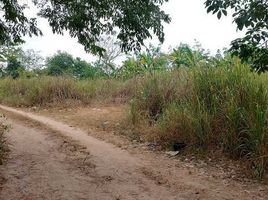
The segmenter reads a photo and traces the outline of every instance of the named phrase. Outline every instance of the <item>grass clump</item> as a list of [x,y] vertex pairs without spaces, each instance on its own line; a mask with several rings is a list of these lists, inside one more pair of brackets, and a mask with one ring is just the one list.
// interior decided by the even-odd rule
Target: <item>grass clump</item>
[[[163,110],[168,104],[172,102],[176,99],[186,99],[191,89],[191,84],[189,81],[189,77],[186,77],[187,71],[181,70],[180,71],[168,72],[163,72],[151,74],[147,74],[143,79],[141,83],[134,96],[132,106],[134,106],[137,112],[142,112],[142,114],[147,116],[149,120],[152,120],[152,122],[157,121],[163,112]],[[134,115],[139,113],[132,112]]]
[[150,125],[153,129],[154,134],[149,134],[153,139],[165,144],[172,144],[178,142],[184,142],[191,146],[206,149],[220,149],[228,154],[233,158],[246,160],[254,170],[257,176],[261,177],[265,172],[268,166],[267,157],[268,153],[267,110],[268,104],[267,87],[264,81],[267,78],[262,78],[257,74],[251,71],[247,66],[238,63],[231,67],[209,68],[196,68],[188,71],[166,74],[155,74],[147,79],[136,96],[132,106],[136,108],[132,112],[132,116],[139,115],[146,116],[146,120],[151,121]]
[[2,165],[6,157],[8,149],[7,147],[7,143],[5,137],[5,133],[7,130],[7,126],[6,126],[2,124],[0,124],[0,165]]

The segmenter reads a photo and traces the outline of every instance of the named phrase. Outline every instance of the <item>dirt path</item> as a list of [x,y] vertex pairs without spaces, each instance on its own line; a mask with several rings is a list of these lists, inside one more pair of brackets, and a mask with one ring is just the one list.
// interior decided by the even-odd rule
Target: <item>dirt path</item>
[[[47,200],[68,199],[72,200],[81,199],[97,200],[102,199],[143,199],[150,200],[161,199],[165,200],[170,199],[186,200],[193,199],[267,199],[268,191],[267,186],[255,183],[249,183],[243,184],[234,180],[222,179],[214,175],[213,176],[203,173],[192,166],[183,166],[183,163],[179,163],[164,156],[133,155],[108,143],[95,139],[82,130],[70,126],[46,117],[28,113],[4,106],[0,106],[1,109],[42,124],[42,126],[33,126],[30,122],[21,120],[9,119],[5,122],[11,124],[12,128],[8,134],[9,141],[12,145],[11,149],[10,158],[6,164],[0,167],[1,174],[6,181],[1,188],[0,199],[6,200],[13,199],[34,200],[45,199]],[[47,126],[49,129],[42,128]]]

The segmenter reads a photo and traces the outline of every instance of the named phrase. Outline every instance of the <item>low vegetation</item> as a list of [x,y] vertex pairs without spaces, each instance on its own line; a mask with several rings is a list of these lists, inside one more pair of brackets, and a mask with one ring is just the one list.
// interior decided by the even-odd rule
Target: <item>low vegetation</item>
[[7,126],[4,125],[0,123],[0,165],[2,165],[5,158],[6,158],[8,147],[7,148],[7,143],[5,137],[5,135],[4,135],[7,130]]
[[133,96],[135,89],[135,85],[131,83],[131,81],[127,82],[123,81],[103,79],[93,80],[80,80],[82,81],[75,80],[69,77],[48,77],[33,78],[27,79],[12,79],[8,78],[0,80],[0,98],[3,103],[14,106],[43,106],[55,103],[63,103],[67,100],[73,100],[78,101],[84,104],[89,104],[93,100],[101,100],[105,102],[113,101],[118,99],[120,101],[125,101]]
[[[267,117],[268,100],[267,73],[259,74],[251,70],[249,66],[243,63],[237,58],[233,58],[228,54],[211,56],[198,46],[191,48],[186,45],[181,45],[170,53],[162,53],[159,48],[148,49],[146,53],[137,54],[133,57],[128,58],[121,67],[107,73],[100,67],[87,66],[85,62],[75,59],[71,59],[69,54],[62,54],[47,60],[49,65],[37,73],[33,71],[31,77],[23,76],[15,78],[6,74],[0,81],[0,102],[14,106],[32,106],[61,105],[71,100],[83,104],[89,104],[93,101],[110,102],[124,102],[130,104],[130,114],[129,121],[141,137],[157,142],[165,146],[171,146],[177,143],[183,143],[189,148],[204,150],[208,152],[215,151],[220,151],[234,159],[240,159],[249,165],[256,177],[262,177],[268,168],[268,130]],[[81,63],[83,67],[70,67],[66,64],[65,60],[69,60],[71,66]],[[88,78],[79,72],[89,71],[93,72]],[[60,60],[64,61],[62,65]]]
[[[244,160],[248,162],[257,176],[262,176],[267,168],[268,139],[267,112],[268,103],[266,78],[250,71],[249,67],[239,64],[230,68],[198,68],[190,70],[181,70],[176,73],[156,74],[146,78],[139,91],[135,96],[132,105],[132,121],[139,127],[139,123],[148,125],[146,137],[152,140],[168,145],[178,143],[184,143],[189,147],[207,150],[220,150],[229,154],[231,158]],[[145,119],[148,123],[143,123]]]

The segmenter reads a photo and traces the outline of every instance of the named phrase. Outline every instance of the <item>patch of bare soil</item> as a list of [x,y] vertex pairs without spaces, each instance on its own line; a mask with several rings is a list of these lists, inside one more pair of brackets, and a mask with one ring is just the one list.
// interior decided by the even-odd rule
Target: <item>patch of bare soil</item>
[[[249,181],[244,183],[222,176],[221,172],[206,172],[205,168],[199,168],[193,165],[170,158],[162,154],[146,153],[145,152],[132,154],[113,145],[90,136],[87,132],[79,128],[74,127],[47,117],[21,111],[0,105],[0,108],[8,112],[13,119],[7,121],[12,127],[8,135],[10,145],[12,143],[10,157],[6,164],[0,167],[1,174],[7,182],[2,185],[0,199],[103,199],[183,199],[256,199],[267,199],[268,191],[267,186]],[[32,121],[38,122],[38,126],[29,122],[23,119],[29,119]],[[15,120],[14,115],[23,117]]]
[[[36,114],[49,117],[68,124],[74,127],[78,127],[86,131],[91,135],[102,140],[120,147],[126,148],[132,145],[129,140],[128,131],[125,130],[126,126],[126,119],[129,115],[129,105],[123,104],[113,104],[105,105],[96,104],[89,106],[59,107],[59,106],[43,108],[37,107],[23,109],[25,110],[23,111],[36,113]],[[132,137],[135,139],[135,136]]]

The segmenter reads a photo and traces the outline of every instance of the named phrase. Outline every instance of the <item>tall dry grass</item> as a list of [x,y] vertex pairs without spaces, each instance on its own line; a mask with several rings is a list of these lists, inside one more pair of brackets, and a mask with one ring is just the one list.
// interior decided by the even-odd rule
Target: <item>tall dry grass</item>
[[40,106],[47,105],[51,103],[57,103],[61,104],[69,100],[79,101],[84,104],[89,104],[93,100],[108,101],[106,102],[118,100],[121,101],[125,101],[133,96],[135,89],[136,84],[131,83],[135,80],[126,81],[110,80],[101,79],[97,80],[85,80],[79,81],[71,78],[65,77],[40,77],[42,78],[20,79],[15,80],[8,78],[0,80],[0,101],[3,103],[14,106],[34,106],[38,105]]
[[[220,149],[229,154],[232,158],[245,160],[250,163],[254,173],[261,178],[268,166],[268,137],[267,110],[268,106],[267,85],[267,77],[261,76],[250,71],[248,67],[238,63],[231,67],[209,68],[194,68],[191,70],[181,70],[175,73],[157,73],[146,78],[138,92],[132,104],[132,115],[133,123],[139,124],[147,121],[152,130],[149,134],[150,139],[166,144],[173,144],[179,142],[183,142],[190,146],[206,149]],[[142,122],[138,120],[142,118]]]
[[0,124],[0,165],[2,165],[7,155],[8,149],[7,143],[6,139],[5,134],[7,130],[7,126],[6,126],[1,123]]
[[57,103],[61,104],[69,100],[79,101],[84,104],[88,104],[94,100],[110,102],[117,100],[131,102],[131,124],[148,138],[163,144],[171,144],[183,142],[190,146],[205,149],[217,149],[229,154],[231,158],[246,160],[252,168],[255,175],[261,177],[268,168],[268,126],[267,122],[268,94],[268,79],[266,74],[259,75],[251,71],[248,67],[238,62],[231,66],[221,67],[211,67],[181,68],[177,70],[156,72],[124,81],[112,79],[88,80],[79,81],[63,77],[46,77],[27,79],[0,79],[0,102],[16,106],[24,106],[45,105],[51,103]]

